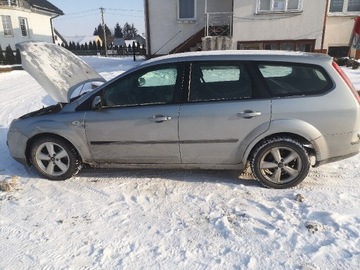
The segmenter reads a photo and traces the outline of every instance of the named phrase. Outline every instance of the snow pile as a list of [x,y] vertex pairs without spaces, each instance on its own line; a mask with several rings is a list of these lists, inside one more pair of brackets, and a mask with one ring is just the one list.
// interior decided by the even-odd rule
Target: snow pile
[[[24,71],[15,71],[0,75],[0,269],[255,269],[357,269],[360,264],[360,156],[314,169],[300,186],[289,190],[274,190],[263,188],[255,181],[244,175],[239,177],[232,172],[223,172],[160,170],[84,170],[77,176],[67,181],[53,182],[41,179],[31,170],[27,170],[10,158],[6,145],[6,133],[12,119],[54,102],[36,82]],[[86,61],[107,79],[111,78],[139,63],[131,59],[84,57]],[[354,82],[360,86],[360,71],[346,70]]]

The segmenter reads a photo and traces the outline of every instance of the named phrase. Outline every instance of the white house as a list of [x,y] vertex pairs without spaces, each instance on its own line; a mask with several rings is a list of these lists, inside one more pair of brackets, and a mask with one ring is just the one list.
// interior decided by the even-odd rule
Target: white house
[[193,50],[238,49],[277,49],[286,50],[327,52],[330,46],[343,46],[348,44],[354,22],[352,19],[359,14],[360,0],[221,0],[176,0],[172,1],[164,0],[144,0],[146,22],[147,48],[149,57],[171,53]]
[[54,39],[52,21],[55,18],[64,14],[61,10],[46,0],[0,0],[0,15],[1,19],[0,24],[0,44],[3,50],[9,45],[15,50],[15,44],[24,41],[29,41],[33,40],[40,41],[44,41],[53,43]]

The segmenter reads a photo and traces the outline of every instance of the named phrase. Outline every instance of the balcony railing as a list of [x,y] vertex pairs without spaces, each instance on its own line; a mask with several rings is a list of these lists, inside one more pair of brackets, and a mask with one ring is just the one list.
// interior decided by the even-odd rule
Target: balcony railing
[[233,13],[231,12],[208,12],[210,13],[206,13],[206,36],[232,36],[233,20]]
[[0,6],[6,6],[17,7],[29,9],[31,8],[30,4],[26,1],[22,0],[0,0]]

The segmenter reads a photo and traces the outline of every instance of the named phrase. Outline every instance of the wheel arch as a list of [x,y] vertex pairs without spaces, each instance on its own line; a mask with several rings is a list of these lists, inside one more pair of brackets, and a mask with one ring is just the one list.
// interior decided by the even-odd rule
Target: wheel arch
[[275,133],[264,137],[257,141],[257,143],[252,146],[250,151],[248,152],[247,159],[248,161],[253,156],[254,152],[257,148],[263,141],[270,140],[276,138],[282,137],[292,139],[300,143],[307,151],[310,157],[311,156],[316,156],[316,151],[313,145],[309,140],[302,136],[298,134],[287,132],[281,132],[279,133]]
[[308,152],[309,156],[313,158],[312,165],[315,165],[315,162],[321,160],[328,155],[328,148],[327,143],[322,133],[316,128],[312,125],[304,121],[297,119],[282,119],[278,120],[272,121],[268,130],[255,138],[248,146],[244,152],[242,160],[243,164],[246,164],[249,159],[250,159],[253,152],[260,143],[266,140],[276,137],[287,137],[296,140],[304,146]]
[[30,165],[31,163],[30,157],[31,155],[31,149],[35,141],[36,141],[41,138],[50,137],[59,139],[64,141],[70,145],[74,150],[76,155],[80,162],[82,162],[82,157],[79,151],[71,141],[70,141],[66,138],[57,134],[51,133],[39,133],[30,138],[27,142],[26,146],[25,155],[27,164]]

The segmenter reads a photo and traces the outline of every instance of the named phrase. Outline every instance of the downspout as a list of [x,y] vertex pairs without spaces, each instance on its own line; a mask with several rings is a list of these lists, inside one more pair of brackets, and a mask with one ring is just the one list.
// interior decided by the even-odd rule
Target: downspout
[[325,34],[326,30],[327,18],[328,14],[329,2],[331,0],[326,0],[325,13],[323,23],[323,30],[322,34],[321,47],[320,49],[323,54],[324,46]]
[[146,42],[147,58],[151,58],[152,54],[151,45],[151,33],[150,28],[149,5],[149,0],[145,0],[144,3],[145,20],[146,36]]
[[50,18],[51,29],[53,42],[55,45],[55,37],[54,33],[53,20],[54,19],[60,16],[58,13],[56,16]]

